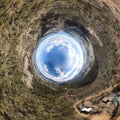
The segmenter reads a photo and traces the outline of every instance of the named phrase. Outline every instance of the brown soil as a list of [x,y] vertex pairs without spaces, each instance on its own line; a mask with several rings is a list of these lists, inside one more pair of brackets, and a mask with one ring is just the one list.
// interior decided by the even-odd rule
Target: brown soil
[[[73,104],[77,101],[86,98],[88,99],[97,97],[97,96],[111,91],[111,87],[108,87],[120,82],[120,0],[0,0],[0,120],[84,120],[82,119],[76,109],[76,113],[78,113],[78,119],[74,115]],[[35,75],[32,71],[30,62],[31,58],[31,54],[35,46],[41,35],[47,31],[50,28],[61,26],[63,27],[67,21],[74,21],[80,27],[84,27],[87,35],[93,44],[97,67],[94,68],[93,74],[86,78],[89,80],[94,79],[91,83],[81,87],[79,86],[65,88],[60,86],[53,88],[53,86],[46,86],[46,84],[38,84],[38,82],[42,80],[39,78],[37,82],[34,83],[35,79]],[[120,115],[120,109],[115,120],[120,118],[116,118]],[[97,119],[95,115],[90,118]],[[90,117],[89,115],[86,117]]]
[[[74,110],[78,113],[77,114],[84,118],[89,118],[91,120],[100,120],[98,119],[103,120],[109,120],[110,118],[110,114],[109,114],[104,110],[106,109],[103,110],[101,114],[97,115],[93,115],[81,113],[80,112],[77,107],[79,103],[81,103],[82,100],[80,100],[76,102],[73,106]],[[96,98],[101,96],[102,95],[106,94],[107,93],[111,93],[114,89],[120,85],[120,83],[117,84],[113,86],[115,87],[111,86],[110,87],[106,89],[101,91],[99,94],[95,94],[84,99],[84,101],[90,101],[96,99]]]
[[108,113],[104,112],[102,114],[98,115],[93,115],[90,120],[110,120],[110,115]]

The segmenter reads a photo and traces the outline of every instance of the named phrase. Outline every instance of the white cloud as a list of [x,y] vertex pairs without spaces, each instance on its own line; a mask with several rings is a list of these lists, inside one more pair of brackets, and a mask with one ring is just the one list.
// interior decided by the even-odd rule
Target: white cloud
[[46,52],[49,53],[50,51],[54,46],[55,45],[51,45],[46,48]]
[[[68,48],[68,53],[67,53],[69,57],[68,58],[67,62],[68,61],[69,63],[69,58],[70,56],[70,59],[74,59],[74,62],[72,68],[66,73],[61,70],[59,66],[57,66],[54,68],[59,75],[59,76],[56,77],[48,73],[49,70],[48,69],[46,65],[41,63],[39,62],[41,61],[37,61],[37,65],[39,66],[37,66],[42,75],[49,79],[50,79],[57,82],[63,82],[68,81],[72,79],[78,74],[80,73],[82,66],[84,62],[84,57],[82,52],[83,52],[81,47],[80,46],[76,41],[74,42],[72,42],[72,40],[74,41],[72,37],[71,39],[70,36],[62,35],[63,36],[59,35],[57,35],[55,36],[50,38],[50,39],[48,38],[44,44],[45,44],[45,43],[50,45],[46,48],[46,52],[49,53],[51,49],[55,46],[61,46],[59,45],[63,46],[59,48],[62,50],[64,49],[62,48],[66,48],[64,47]],[[77,50],[74,48],[73,48],[72,44],[76,44],[77,48]],[[70,64],[72,64],[71,62]],[[38,56],[39,58],[39,55]]]
[[68,47],[68,52],[70,56],[71,57],[75,57],[76,56],[76,52],[74,48],[69,44]]
[[58,36],[54,37],[50,39],[49,38],[49,43],[55,46],[57,46],[61,45],[64,41],[65,40],[60,37],[62,36]]
[[59,77],[64,78],[65,74],[63,71],[61,71],[60,67],[56,67],[54,68],[59,75]]
[[55,69],[58,74],[62,73],[61,72],[60,68],[58,67],[53,68]]
[[46,66],[44,63],[43,70],[47,72],[48,72],[47,64]]

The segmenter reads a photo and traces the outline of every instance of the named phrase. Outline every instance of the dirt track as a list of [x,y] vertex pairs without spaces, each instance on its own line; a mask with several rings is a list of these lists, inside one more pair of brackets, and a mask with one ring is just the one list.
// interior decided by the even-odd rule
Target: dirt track
[[[83,100],[87,101],[88,101],[102,95],[102,94],[109,93],[115,88],[120,85],[120,82],[119,84],[115,84],[113,88],[113,86],[111,86],[108,88],[102,91],[98,94],[98,93],[88,97]],[[105,112],[99,115],[93,115],[93,118],[91,120],[109,120],[109,115]],[[76,113],[82,117],[89,118],[89,115],[84,115],[86,114],[80,113],[80,112],[77,108],[77,106],[82,100],[80,100],[76,102],[73,106],[74,109]],[[104,116],[104,117],[103,118],[103,116]],[[95,119],[95,118],[96,118],[97,119]]]

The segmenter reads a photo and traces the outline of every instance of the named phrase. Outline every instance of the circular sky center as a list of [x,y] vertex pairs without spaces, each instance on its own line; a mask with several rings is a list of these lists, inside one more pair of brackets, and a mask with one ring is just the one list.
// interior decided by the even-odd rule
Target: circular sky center
[[33,61],[38,74],[45,80],[50,81],[57,83],[64,83],[73,80],[79,76],[81,74],[83,66],[85,63],[86,62],[85,59],[86,52],[83,44],[81,40],[70,33],[68,33],[64,31],[60,31],[56,32],[50,33],[41,38],[39,42],[38,43],[33,55]]

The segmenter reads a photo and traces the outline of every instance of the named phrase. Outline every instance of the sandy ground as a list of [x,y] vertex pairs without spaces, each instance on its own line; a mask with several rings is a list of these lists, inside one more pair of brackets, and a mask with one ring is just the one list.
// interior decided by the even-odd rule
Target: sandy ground
[[109,5],[109,7],[113,13],[114,16],[117,20],[118,18],[119,23],[120,21],[120,0],[99,0],[100,4],[103,3],[105,3],[108,7]]
[[103,114],[98,115],[94,115],[91,119],[92,120],[110,120],[109,114],[105,112],[101,113]]
[[[101,114],[97,115],[88,115],[81,113],[80,112],[77,108],[77,105],[83,100],[80,100],[76,102],[73,106],[73,107],[77,114],[84,118],[89,118],[91,120],[109,120],[110,119],[110,115],[105,111],[104,110]],[[94,99],[97,97],[102,95],[102,94],[111,92],[114,88],[120,85],[120,82],[119,84],[115,84],[114,87],[111,86],[105,90],[101,91],[98,95],[98,93],[93,95],[86,98],[85,101],[89,100]],[[120,119],[119,117],[118,120]]]

